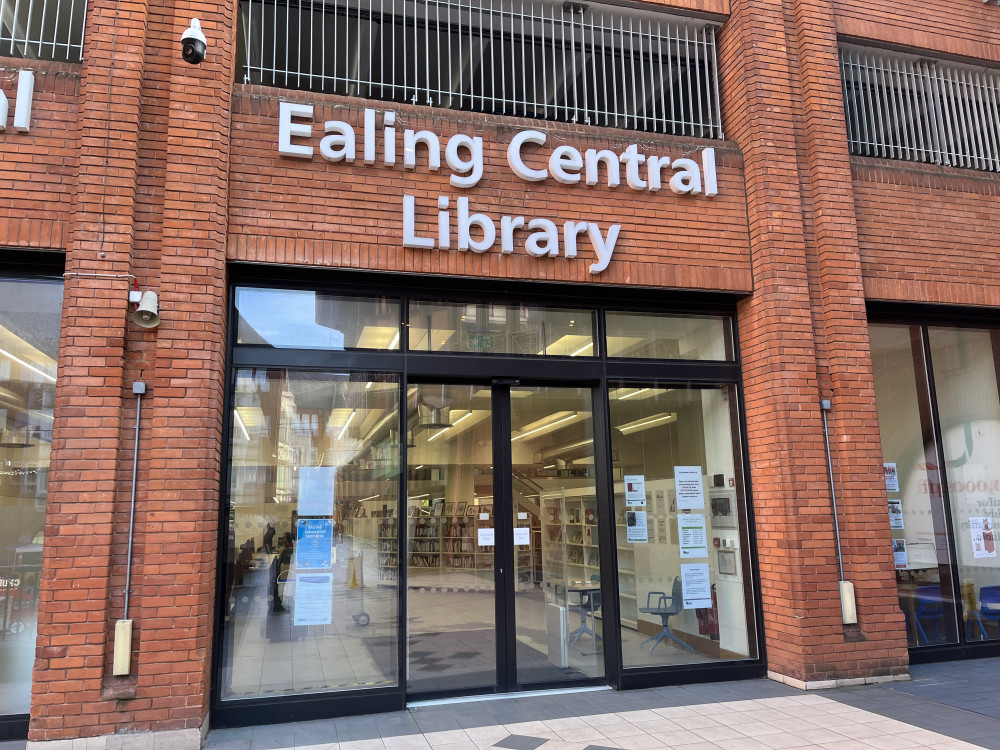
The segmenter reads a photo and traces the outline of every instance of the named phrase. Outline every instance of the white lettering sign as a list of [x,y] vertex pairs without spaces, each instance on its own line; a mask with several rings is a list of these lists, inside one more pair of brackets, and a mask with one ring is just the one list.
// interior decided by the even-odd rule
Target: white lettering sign
[[[519,247],[528,256],[576,258],[581,247],[591,253],[590,274],[599,274],[608,268],[621,233],[622,225],[614,222],[604,227],[593,221],[565,220],[561,227],[550,218],[508,215],[496,217],[475,211],[468,197],[459,197],[454,208],[448,195],[437,196],[435,229],[429,234],[418,233],[417,197],[406,193],[402,200],[403,246],[414,249],[489,252],[499,241],[501,254],[510,255]],[[714,148],[702,149],[700,165],[695,159],[643,154],[635,143],[620,152],[590,149],[583,153],[569,144],[559,145],[544,153],[548,135],[538,130],[523,130],[514,135],[506,149],[507,165],[516,176],[527,182],[544,182],[549,178],[566,185],[620,187],[623,169],[626,184],[632,191],[656,193],[665,183],[674,194],[714,196],[718,193]],[[366,165],[375,164],[380,139],[384,167],[400,163],[407,172],[423,168],[436,173],[442,169],[442,146],[451,186],[465,190],[476,186],[484,176],[484,139],[459,133],[445,139],[432,131],[403,129],[401,161],[399,156],[395,111],[384,111],[380,133],[376,109],[364,110],[361,152]],[[278,153],[297,159],[313,159],[314,106],[291,102],[279,102]],[[355,163],[357,133],[347,122],[333,120],[323,123],[323,136],[318,143],[321,158],[329,162]],[[531,167],[525,162],[544,159],[546,168]],[[433,213],[433,203],[420,210]]]

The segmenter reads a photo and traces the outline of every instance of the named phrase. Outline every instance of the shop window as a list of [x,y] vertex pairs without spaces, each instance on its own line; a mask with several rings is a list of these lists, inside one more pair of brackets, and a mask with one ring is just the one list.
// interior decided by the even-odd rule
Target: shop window
[[221,685],[222,700],[346,691],[398,685],[398,607],[395,583],[398,555],[395,545],[399,480],[398,379],[375,373],[300,372],[291,369],[237,369],[233,398],[227,566]]
[[947,515],[934,431],[932,410],[925,369],[925,351],[920,326],[872,325],[870,335],[883,458],[887,471],[888,518],[891,531],[900,605],[905,615],[910,646],[924,646],[936,643],[954,643],[958,640],[951,550],[946,519]]
[[332,350],[364,349],[393,351],[400,348],[400,307],[397,301],[385,298],[350,297],[307,291],[240,287],[236,290],[237,326],[237,344],[264,345],[280,348],[302,348]]
[[647,11],[594,4],[550,2],[546,0],[453,3],[440,0],[380,0],[378,4],[331,0],[320,5],[262,0],[243,0],[239,5],[238,74],[242,82],[469,111],[527,117],[705,138],[721,138],[714,24]]
[[734,359],[728,319],[720,316],[680,316],[660,314],[609,311],[606,315],[607,352],[609,357],[624,358],[641,358],[679,360],[705,360],[730,361]]
[[1000,170],[1000,119],[997,108],[1000,97],[1000,69],[958,64],[921,56],[885,52],[846,46],[840,52],[846,120],[850,152],[855,155],[912,161],[996,172]]
[[734,389],[730,386],[695,388],[650,384],[644,387],[620,387],[610,390],[610,419],[615,470],[614,508],[623,667],[636,668],[756,657],[756,639],[752,630],[753,604],[745,515],[735,442]]
[[411,351],[454,352],[472,352],[488,354],[509,354],[535,356],[591,357],[597,356],[594,336],[595,314],[592,310],[545,308],[521,305],[479,304],[457,304],[445,302],[418,302],[409,305],[409,347]]
[[69,0],[65,2],[46,2],[42,0],[0,0],[0,55],[20,58],[77,63],[82,61],[85,21],[87,5],[86,0]]
[[928,331],[943,454],[955,541],[959,593],[963,603],[965,636],[971,640],[997,639],[1000,622],[1000,560],[997,555],[995,525],[1000,516],[1000,404],[997,355],[1000,351],[1000,333],[992,331],[930,327]]
[[62,282],[0,278],[0,513],[4,523],[0,524],[0,714],[25,714],[29,711],[31,676],[34,658],[38,600],[52,434],[62,290]]
[[1000,570],[995,543],[995,525],[1000,515],[1000,397],[998,391],[1000,332],[978,329],[875,324],[870,327],[870,334],[888,502],[888,512],[901,608],[905,616],[910,646],[919,647],[1000,639]]

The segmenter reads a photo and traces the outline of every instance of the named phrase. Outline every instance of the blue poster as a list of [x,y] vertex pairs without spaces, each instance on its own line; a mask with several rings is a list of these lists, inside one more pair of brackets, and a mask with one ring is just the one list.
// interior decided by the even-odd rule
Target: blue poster
[[295,570],[324,570],[332,568],[333,532],[333,522],[328,519],[306,519],[297,521],[297,541],[295,553]]

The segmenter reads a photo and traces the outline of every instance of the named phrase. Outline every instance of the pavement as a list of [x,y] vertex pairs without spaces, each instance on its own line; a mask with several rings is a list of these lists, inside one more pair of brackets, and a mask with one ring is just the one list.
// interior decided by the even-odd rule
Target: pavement
[[[515,694],[511,696],[418,704],[400,712],[286,724],[210,731],[204,750],[536,750],[715,750],[792,750],[817,747],[826,750],[930,748],[945,750],[982,747],[1000,749],[1000,658],[911,666],[911,681],[806,692],[766,679],[665,687],[623,692],[601,689]],[[24,750],[25,742],[0,742],[0,750]]]

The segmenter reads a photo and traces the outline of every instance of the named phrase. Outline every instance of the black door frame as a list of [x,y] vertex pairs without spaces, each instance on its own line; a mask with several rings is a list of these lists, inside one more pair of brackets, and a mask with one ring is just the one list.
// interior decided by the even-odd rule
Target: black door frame
[[[219,550],[226,550],[231,458],[233,378],[239,368],[264,368],[346,372],[375,371],[400,378],[399,435],[406,435],[405,393],[410,381],[503,383],[504,379],[533,384],[586,385],[592,392],[602,585],[602,610],[616,632],[619,615],[616,547],[612,504],[614,489],[608,426],[608,382],[672,382],[691,386],[732,385],[737,392],[740,456],[736,470],[743,478],[748,546],[746,574],[751,576],[752,607],[748,611],[757,658],[718,663],[623,669],[618,633],[604,639],[605,677],[592,682],[622,689],[764,676],[766,670],[759,579],[756,570],[755,539],[738,355],[726,362],[708,361],[613,360],[607,357],[604,332],[604,310],[723,316],[734,353],[739,350],[734,323],[736,295],[655,289],[469,279],[351,271],[332,271],[319,281],[309,269],[230,264],[228,366],[220,486]],[[401,301],[401,326],[408,331],[408,299],[444,299],[456,303],[526,304],[547,307],[571,306],[595,311],[598,351],[592,359],[410,352],[402,344],[399,351],[340,351],[274,348],[266,345],[237,345],[235,294],[237,286],[321,291],[340,295],[390,297]],[[217,565],[217,603],[214,638],[210,722],[214,728],[399,710],[405,707],[406,565],[398,571],[398,685],[355,692],[222,701],[221,677],[226,593],[224,566]],[[399,523],[397,542],[401,555],[406,548],[405,523]],[[513,546],[505,544],[505,569],[513,569]],[[399,484],[399,507],[406,507],[405,473]],[[407,467],[406,440],[400,441],[400,467]],[[504,618],[513,617],[513,606],[505,606]],[[494,446],[500,424],[494,419]],[[573,681],[570,686],[586,686],[586,681]],[[509,440],[509,423],[501,441]],[[555,686],[531,685],[532,690]],[[494,471],[495,493],[499,473]],[[512,663],[504,667],[515,675]]]
[[[515,554],[513,542],[513,498],[510,389],[514,387],[553,386],[572,388],[585,388],[591,393],[592,424],[594,429],[595,485],[599,516],[602,503],[600,488],[604,486],[602,474],[607,468],[595,458],[604,453],[600,451],[598,426],[600,383],[569,379],[542,382],[533,377],[495,377],[488,381],[468,381],[460,384],[480,384],[491,388],[493,480],[495,617],[496,641],[496,681],[493,687],[420,692],[412,695],[407,688],[407,701],[412,697],[419,701],[480,694],[485,695],[547,689],[613,684],[606,652],[604,676],[586,679],[563,680],[540,683],[521,683],[517,676],[516,651],[516,593]],[[601,549],[601,571],[602,583],[612,576]],[[417,381],[408,378],[407,385],[439,382],[422,378]],[[598,519],[598,533],[602,536],[606,529]],[[534,363],[526,360],[523,364],[526,372]],[[615,632],[610,648],[615,649],[617,636]],[[605,653],[609,647],[608,636],[604,636]]]

